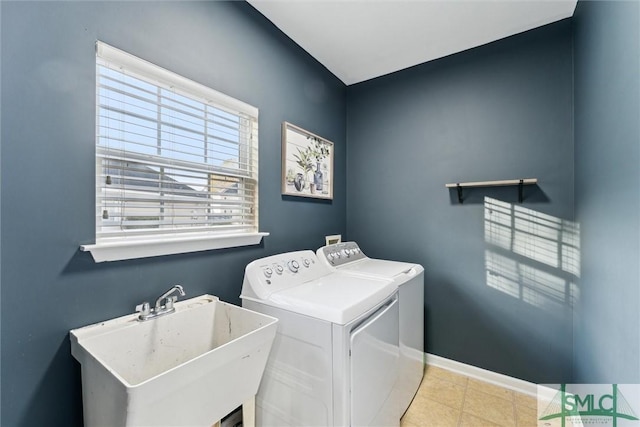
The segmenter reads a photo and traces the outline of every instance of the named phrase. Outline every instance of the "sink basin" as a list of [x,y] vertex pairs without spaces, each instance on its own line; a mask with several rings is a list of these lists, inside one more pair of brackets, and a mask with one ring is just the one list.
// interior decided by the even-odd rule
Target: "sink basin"
[[138,321],[136,313],[70,331],[72,355],[81,363],[84,416],[85,427],[148,426],[210,426],[242,404],[250,400],[257,392],[276,330],[277,319],[220,301],[217,297],[208,294],[175,303],[176,312],[146,321]]

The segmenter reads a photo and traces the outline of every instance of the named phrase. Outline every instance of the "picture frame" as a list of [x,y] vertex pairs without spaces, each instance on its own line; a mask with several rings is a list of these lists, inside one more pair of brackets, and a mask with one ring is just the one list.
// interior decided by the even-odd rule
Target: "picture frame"
[[333,165],[334,143],[328,140],[303,129],[288,122],[282,122],[282,169],[281,186],[283,195],[333,200],[333,178],[334,172]]

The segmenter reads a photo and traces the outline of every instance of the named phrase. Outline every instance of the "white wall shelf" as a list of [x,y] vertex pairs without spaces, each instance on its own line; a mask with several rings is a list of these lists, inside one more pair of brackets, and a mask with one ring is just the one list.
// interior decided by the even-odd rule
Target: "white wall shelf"
[[449,183],[445,185],[448,188],[456,188],[458,193],[458,199],[459,203],[463,203],[462,190],[463,188],[482,187],[509,186],[518,186],[518,200],[521,204],[523,200],[523,189],[524,185],[534,185],[538,182],[537,178],[527,178],[523,179],[502,180],[488,181],[480,181],[457,183]]
[[91,252],[95,262],[115,261],[194,252],[199,251],[255,245],[259,244],[264,236],[268,236],[269,232],[257,232],[255,233],[241,233],[224,235],[203,233],[187,233],[175,235],[160,235],[153,238],[142,236],[141,238],[131,237],[127,239],[117,239],[109,242],[110,239],[94,244],[81,245],[80,250],[84,252]]

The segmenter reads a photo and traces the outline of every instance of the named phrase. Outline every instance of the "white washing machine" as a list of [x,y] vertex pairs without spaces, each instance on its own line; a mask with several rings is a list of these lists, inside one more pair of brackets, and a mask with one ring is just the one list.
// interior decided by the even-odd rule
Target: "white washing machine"
[[259,259],[247,265],[241,295],[243,307],[279,318],[278,329],[256,399],[256,426],[399,426],[397,402],[392,396],[398,375],[399,351],[399,320],[397,288],[393,281],[373,278],[355,278],[339,272],[333,272],[320,262],[313,251],[297,251]]
[[424,269],[421,265],[416,264],[368,258],[362,251],[356,242],[344,242],[322,247],[317,250],[317,254],[321,262],[333,270],[346,273],[360,279],[365,278],[392,279],[398,288],[399,305],[400,349],[399,376],[395,392],[397,396],[401,415],[407,410],[418,389],[424,375]]

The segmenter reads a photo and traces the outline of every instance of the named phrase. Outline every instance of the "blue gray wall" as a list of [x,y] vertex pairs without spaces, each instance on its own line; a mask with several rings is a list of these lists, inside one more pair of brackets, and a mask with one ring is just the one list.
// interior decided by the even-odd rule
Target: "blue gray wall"
[[[173,282],[182,282],[192,296],[207,292],[237,304],[244,266],[252,259],[284,251],[321,246],[325,234],[341,233],[359,242],[370,256],[419,262],[426,267],[426,343],[428,352],[535,382],[640,382],[639,199],[638,2],[580,2],[574,18],[427,64],[347,88],[244,2],[2,2],[1,11],[2,156],[1,229],[2,426],[81,426],[80,366],[71,358],[67,330],[132,311],[136,303],[153,297]],[[98,264],[76,248],[93,240],[94,228],[94,41],[99,39],[208,85],[260,108],[261,229],[273,233],[256,247]],[[283,199],[280,194],[280,125],[285,119],[336,142],[335,198],[332,203]],[[516,220],[524,217],[560,224],[558,233],[568,233],[579,221],[582,259],[581,278],[543,260],[549,244],[527,255],[515,248]],[[525,203],[518,205],[515,188],[467,190],[461,206],[445,182],[537,177],[539,185],[525,189]],[[484,204],[484,196],[504,201],[508,214],[507,247],[490,238],[493,220]],[[555,239],[528,233],[553,245]]]
[[575,382],[596,383],[640,383],[640,95],[640,4],[636,1],[592,2],[579,2],[575,15],[575,118],[576,216],[581,225],[582,239],[582,279],[580,303],[576,308],[575,359]]
[[[81,426],[80,366],[70,357],[69,329],[132,312],[137,303],[155,297],[173,283],[182,283],[190,296],[210,293],[237,304],[245,265],[251,260],[278,252],[320,247],[326,234],[345,234],[345,86],[245,2],[2,2],[1,40],[2,68],[2,277],[2,426]],[[94,228],[95,40],[101,40],[260,108],[260,229],[272,233],[261,246],[101,264],[95,264],[89,255],[78,251],[79,244],[93,242]],[[281,122],[286,120],[335,142],[335,197],[332,203],[284,200],[280,194]]]
[[[527,214],[547,215],[553,221],[569,225],[573,219],[572,37],[570,19],[452,56],[349,87],[347,94],[347,227],[350,239],[358,241],[369,256],[417,262],[425,266],[426,352],[534,382],[570,381],[572,357],[572,310],[568,287],[576,279],[560,269],[515,252],[517,230],[511,225],[508,230],[511,248],[495,246],[485,232],[484,195],[507,202],[511,223],[518,208],[530,209]],[[518,205],[516,188],[466,190],[464,204],[458,204],[456,192],[445,189],[445,183],[507,179],[538,178],[540,185],[525,188],[525,203]],[[563,287],[550,301],[534,297],[559,281]],[[509,283],[508,290],[490,286],[502,280]]]

